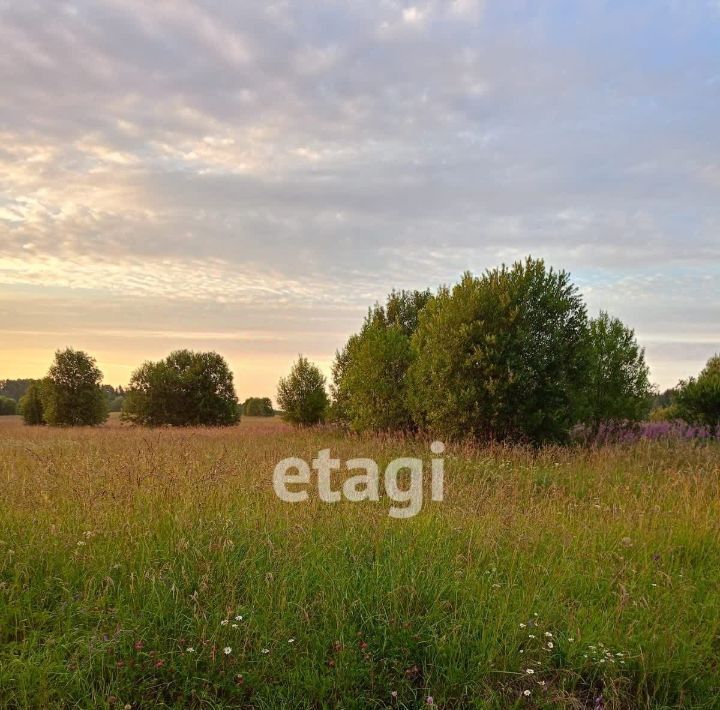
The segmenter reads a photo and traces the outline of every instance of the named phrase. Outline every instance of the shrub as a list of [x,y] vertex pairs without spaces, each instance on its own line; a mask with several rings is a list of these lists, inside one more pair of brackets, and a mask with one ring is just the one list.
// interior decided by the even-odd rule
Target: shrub
[[333,369],[333,395],[335,416],[358,431],[370,430],[381,431],[410,429],[414,426],[408,403],[407,375],[412,356],[410,339],[417,326],[421,311],[431,298],[430,291],[401,291],[391,293],[385,307],[376,304],[368,313],[360,333],[352,335],[342,352],[337,353]]
[[12,398],[0,395],[0,416],[7,415],[15,415],[17,412],[17,402]]
[[84,352],[69,349],[55,353],[55,359],[41,388],[44,421],[51,425],[69,426],[84,425],[97,425],[106,421],[108,414],[106,397],[101,387],[102,373],[97,367],[95,359]]
[[123,406],[122,419],[135,423],[150,426],[229,426],[237,423],[240,417],[239,406],[233,383],[233,375],[223,357],[213,352],[193,352],[186,349],[172,352],[164,361],[146,362],[133,373]]
[[278,384],[277,401],[283,412],[283,418],[291,423],[304,426],[314,425],[324,421],[329,402],[325,387],[325,378],[316,366],[300,355],[287,377],[281,379]]
[[587,421],[596,428],[602,421],[638,421],[648,415],[652,401],[652,394],[649,378],[649,369],[645,363],[644,352],[638,345],[633,331],[625,326],[619,319],[611,317],[602,311],[598,318],[591,320],[589,327],[589,381],[587,385]]
[[42,390],[42,382],[34,381],[28,388],[25,395],[19,400],[18,409],[23,418],[25,424],[30,425],[41,425],[45,424],[43,413]]
[[648,418],[650,422],[669,422],[681,419],[680,413],[678,407],[675,405],[670,405],[663,407],[659,407],[651,411]]
[[452,290],[445,288],[421,311],[417,330],[412,339],[414,358],[410,370],[410,402],[415,421],[436,435],[448,438],[510,439],[527,440],[537,443],[567,439],[571,426],[581,418],[583,390],[587,382],[588,351],[587,342],[588,325],[585,307],[567,273],[547,269],[543,261],[529,258],[524,262],[486,272],[480,279],[467,273]]
[[708,362],[698,377],[680,383],[675,402],[680,416],[688,422],[694,424],[716,426],[720,424],[720,355],[715,355]]
[[255,397],[249,397],[244,403],[242,407],[243,412],[246,416],[263,417],[270,417],[274,416],[274,411],[271,399],[268,397],[263,398]]

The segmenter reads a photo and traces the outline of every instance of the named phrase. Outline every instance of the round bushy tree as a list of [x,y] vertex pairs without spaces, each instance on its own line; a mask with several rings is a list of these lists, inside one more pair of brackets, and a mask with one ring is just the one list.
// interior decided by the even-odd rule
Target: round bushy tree
[[628,328],[618,319],[601,312],[599,317],[590,321],[589,330],[589,379],[587,387],[587,420],[596,427],[603,421],[639,421],[648,415],[652,402],[652,391],[649,379],[649,369],[645,362],[644,351],[637,343],[633,330]]
[[101,387],[102,374],[93,358],[84,352],[69,348],[55,353],[55,359],[41,388],[44,421],[51,425],[66,426],[97,425],[105,422],[108,416],[107,398]]
[[316,366],[300,355],[287,377],[281,379],[278,384],[277,401],[283,412],[283,418],[291,423],[304,426],[308,426],[320,423],[324,420],[329,401],[325,388],[325,378]]
[[708,362],[698,377],[680,383],[675,401],[675,406],[680,417],[693,424],[716,426],[720,424],[720,355],[715,355]]
[[567,273],[546,268],[542,260],[527,259],[524,263],[492,270],[477,279],[467,272],[455,287],[442,289],[420,314],[420,322],[412,340],[414,358],[410,370],[410,401],[415,421],[437,435],[448,438],[512,439],[539,442],[564,440],[581,415],[583,390],[587,382],[587,319],[585,307]]
[[193,352],[186,349],[172,352],[165,360],[145,363],[133,373],[129,387],[125,394],[122,417],[126,421],[149,426],[228,426],[238,423],[240,416],[239,406],[233,383],[233,375],[223,357],[213,352]]
[[18,409],[23,418],[25,424],[30,425],[41,425],[45,424],[43,413],[42,386],[42,382],[32,382],[29,386],[26,392],[21,398],[18,404]]

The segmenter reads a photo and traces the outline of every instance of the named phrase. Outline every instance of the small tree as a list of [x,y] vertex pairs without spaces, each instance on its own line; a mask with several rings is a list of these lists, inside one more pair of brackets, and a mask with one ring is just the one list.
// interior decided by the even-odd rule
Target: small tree
[[43,413],[42,388],[42,383],[37,381],[30,384],[25,394],[20,400],[18,404],[19,412],[22,416],[25,424],[30,425],[41,425],[45,424]]
[[645,362],[643,349],[639,347],[632,329],[627,328],[619,319],[610,317],[607,313],[601,312],[599,317],[590,321],[589,332],[590,355],[589,359],[588,406],[587,420],[596,428],[602,421],[638,421],[648,415],[652,401],[652,392],[649,380],[649,369]]
[[97,425],[106,421],[108,414],[107,400],[101,386],[102,374],[93,358],[86,353],[69,348],[55,353],[55,360],[42,386],[43,412],[44,419],[48,424],[64,426],[89,425]]
[[407,373],[411,360],[410,339],[395,325],[388,327],[375,323],[367,326],[362,333],[350,339],[347,346],[348,362],[342,374],[335,383],[334,392],[337,401],[344,402],[344,418],[355,431],[388,431],[412,429],[412,418],[408,409],[406,387]]
[[12,398],[6,396],[0,395],[0,416],[9,415],[15,415],[17,412],[17,402]]
[[294,424],[308,426],[323,422],[329,401],[325,388],[326,379],[316,366],[300,355],[287,377],[280,380],[278,385],[277,400],[283,412],[284,419]]
[[233,375],[223,357],[213,352],[198,353],[186,350],[172,352],[165,360],[145,363],[133,373],[123,404],[122,419],[148,426],[229,426],[237,423],[240,417],[239,406],[233,383]]
[[394,291],[389,295],[385,307],[377,304],[370,310],[359,333],[351,336],[343,350],[338,352],[332,369],[333,418],[348,424],[357,431],[372,430],[379,431],[406,430],[414,427],[408,405],[407,376],[412,356],[410,339],[417,327],[421,311],[433,297],[429,291]]
[[675,402],[676,409],[680,417],[691,423],[695,424],[715,426],[720,425],[720,355],[715,355],[708,362],[698,377],[689,379],[680,383]]

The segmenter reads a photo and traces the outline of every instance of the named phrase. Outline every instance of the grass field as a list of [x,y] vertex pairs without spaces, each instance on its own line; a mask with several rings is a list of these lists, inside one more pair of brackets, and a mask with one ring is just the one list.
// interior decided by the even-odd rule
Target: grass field
[[443,708],[565,707],[570,708],[720,708],[720,448],[717,444],[649,443],[595,450],[447,447],[444,503],[425,502],[421,514],[409,520],[390,519],[387,501],[371,503],[283,503],[272,493],[273,466],[286,455],[311,459],[325,446],[342,459],[368,455],[383,463],[399,455],[429,458],[428,442],[344,436],[332,431],[295,431],[276,421],[248,420],[228,430],[153,431],[122,427],[116,422],[94,430],[30,428],[7,416],[0,423],[0,707],[148,707],[363,708],[436,706]]

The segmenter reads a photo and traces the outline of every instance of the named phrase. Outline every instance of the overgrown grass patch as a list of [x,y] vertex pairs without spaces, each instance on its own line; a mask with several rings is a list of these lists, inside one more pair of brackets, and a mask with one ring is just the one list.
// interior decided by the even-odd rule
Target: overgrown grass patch
[[248,422],[229,430],[152,431],[112,427],[89,430],[30,429],[4,423],[0,439],[0,704],[10,707],[298,707],[419,707],[428,704],[452,708],[565,707],[717,707],[720,703],[720,545],[720,446],[711,443],[649,442],[593,450],[447,447],[445,502],[426,502],[417,518],[393,521],[387,514],[390,503],[285,504],[275,498],[271,483],[273,465],[288,455],[310,459],[327,446],[340,459],[371,455],[382,465],[399,454],[428,458],[427,442],[386,438],[346,437],[331,431],[293,431],[281,425]]

